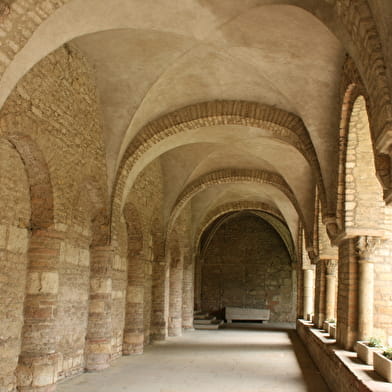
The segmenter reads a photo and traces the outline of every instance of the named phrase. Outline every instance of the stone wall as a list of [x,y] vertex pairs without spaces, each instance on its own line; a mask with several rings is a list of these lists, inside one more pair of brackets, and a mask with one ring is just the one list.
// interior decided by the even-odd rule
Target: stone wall
[[31,215],[29,185],[23,162],[14,147],[7,141],[0,139],[0,264],[0,387],[0,391],[12,391],[15,385],[15,371],[21,346],[20,338],[23,322],[23,305],[25,293],[27,264],[27,249],[30,232],[29,228]]
[[295,311],[293,304],[293,285],[291,271],[290,258],[282,240],[276,232],[269,224],[253,215],[245,214],[228,220],[221,225],[212,239],[206,251],[202,268],[202,310],[221,313],[225,306],[233,306],[271,309],[271,321],[294,321]]
[[[25,330],[22,335],[25,347],[23,363],[19,371],[20,381],[24,386],[32,385],[43,386],[56,380],[80,372],[84,369],[84,350],[88,318],[90,279],[90,246],[94,239],[104,238],[101,234],[94,231],[93,222],[97,216],[103,217],[107,208],[106,172],[99,104],[92,72],[82,54],[72,46],[66,45],[52,53],[31,69],[17,85],[0,112],[0,141],[3,149],[3,140],[11,140],[14,145],[10,155],[6,150],[0,157],[7,157],[9,168],[1,168],[1,181],[7,180],[3,173],[12,174],[12,182],[1,185],[1,202],[7,204],[0,210],[17,212],[13,220],[5,216],[0,224],[15,226],[14,233],[18,238],[18,249],[0,260],[5,263],[13,257],[13,270],[7,272],[6,264],[2,270],[7,275],[5,288],[15,290],[15,294],[8,293],[7,306],[15,315],[6,319],[15,323],[14,328],[6,327],[16,335],[7,340],[13,344],[13,357],[1,362],[14,372],[21,341],[13,340],[21,334],[23,299],[25,295],[23,289],[27,286]],[[42,374],[41,381],[32,378],[26,358],[44,354],[47,348],[45,341],[38,342],[36,332],[47,323],[51,325],[49,334],[42,332],[51,344],[56,341],[54,349],[58,354],[54,359],[55,375]],[[27,244],[28,234],[26,227],[38,235],[30,245],[30,260],[34,261],[34,270],[29,272],[26,285],[24,279],[27,263]],[[12,248],[12,236],[8,234],[4,237],[9,243],[7,247]],[[16,158],[17,150],[20,154],[19,162]],[[104,228],[104,221],[96,227]],[[35,326],[30,334],[28,326]],[[44,308],[45,295],[48,306]],[[9,196],[16,191],[17,196]]]

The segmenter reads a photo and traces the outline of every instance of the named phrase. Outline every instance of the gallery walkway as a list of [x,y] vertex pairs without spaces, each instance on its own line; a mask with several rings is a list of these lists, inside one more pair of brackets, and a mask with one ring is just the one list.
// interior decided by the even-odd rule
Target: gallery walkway
[[119,358],[112,367],[99,374],[84,374],[58,385],[58,392],[201,392],[284,392],[298,392],[311,391],[324,392],[328,389],[293,329],[271,324],[255,327],[233,324],[233,326],[216,331],[200,331],[188,332],[183,337],[170,338],[163,342],[146,347],[144,355]]

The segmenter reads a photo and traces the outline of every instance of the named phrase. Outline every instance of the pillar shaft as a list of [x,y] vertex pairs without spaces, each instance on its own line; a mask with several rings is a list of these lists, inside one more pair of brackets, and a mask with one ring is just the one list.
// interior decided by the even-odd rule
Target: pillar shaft
[[182,316],[182,327],[185,329],[193,329],[194,307],[194,268],[193,257],[187,251],[184,261],[183,286],[183,293]]
[[123,355],[140,354],[143,352],[144,342],[144,266],[144,261],[141,255],[128,255],[128,278],[126,302],[123,347]]
[[313,269],[307,269],[305,270],[304,271],[304,316],[305,320],[308,316],[308,315],[313,313],[314,311],[314,273]]
[[365,340],[372,336],[373,332],[374,308],[374,250],[381,243],[380,238],[368,236],[361,236],[356,238],[355,249],[358,260],[358,333],[357,340]]
[[111,318],[112,276],[111,272],[114,253],[110,246],[105,246],[101,247],[95,247],[91,248],[91,266],[90,285],[89,308],[88,324],[86,340],[86,371],[95,371],[104,369],[109,366],[111,351],[112,327]]
[[17,378],[18,390],[36,392],[41,391],[48,392],[56,390],[58,356],[56,352],[56,318],[57,314],[59,281],[58,264],[60,259],[61,245],[64,240],[64,233],[53,230],[35,230],[32,235],[28,255],[29,261],[25,302],[24,323],[22,334],[22,341],[21,352],[17,369]]
[[336,317],[336,296],[337,274],[337,260],[326,260],[326,282],[325,289],[326,287],[325,300],[325,316],[326,320],[335,319]]
[[167,323],[168,319],[169,291],[169,270],[165,261],[155,261],[153,265],[152,299],[151,329],[151,340],[154,341],[165,340],[168,335],[168,327]]
[[323,324],[325,320],[325,260],[320,259],[317,263],[316,268],[315,291],[315,324],[318,328],[322,328]]
[[182,299],[183,291],[182,293],[183,285],[183,258],[181,257],[177,259],[172,258],[170,266],[170,289],[169,310],[168,336],[181,336],[182,332]]

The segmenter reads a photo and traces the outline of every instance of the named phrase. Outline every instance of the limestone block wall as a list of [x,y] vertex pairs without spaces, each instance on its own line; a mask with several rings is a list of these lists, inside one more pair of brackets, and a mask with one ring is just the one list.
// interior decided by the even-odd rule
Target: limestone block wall
[[202,267],[202,310],[221,313],[225,306],[253,307],[271,309],[271,321],[293,321],[295,317],[295,310],[293,304],[293,291],[292,272],[289,255],[280,237],[270,225],[264,221],[251,215],[245,215],[233,218],[222,224],[213,237],[205,253],[205,261]]
[[13,390],[16,383],[14,372],[18,361],[21,343],[20,339],[23,322],[23,307],[26,283],[27,259],[27,250],[30,233],[29,228],[31,212],[30,205],[29,185],[23,162],[14,147],[7,141],[0,139],[0,263],[0,390],[8,391]]
[[374,279],[374,330],[373,335],[381,338],[384,342],[386,344],[392,345],[392,308],[391,293],[392,271],[392,240],[389,239],[382,242],[380,247],[375,250]]
[[[163,240],[155,237],[153,233],[163,233],[162,213],[163,199],[163,180],[162,169],[159,160],[155,160],[138,176],[127,198],[125,205],[130,205],[133,212],[126,222],[130,228],[127,230],[133,230],[131,241],[129,244],[130,248],[135,249],[131,255],[128,255],[128,269],[131,273],[132,268],[143,268],[143,274],[142,300],[143,308],[143,312],[138,317],[142,317],[142,321],[144,336],[144,345],[150,342],[152,311],[152,306],[153,268],[156,255],[153,249],[159,249],[156,243]],[[127,301],[134,304],[136,292],[131,284],[127,290]],[[131,278],[135,274],[130,274]],[[136,221],[139,223],[135,226]]]
[[[50,272],[36,272],[29,274],[27,285],[30,298],[27,309],[30,322],[36,322],[40,316],[35,311],[34,299],[41,284],[53,300],[52,313],[47,315],[54,324],[53,336],[56,340],[56,352],[55,376],[41,375],[43,384],[82,371],[84,367],[84,349],[87,325],[90,270],[90,246],[93,239],[92,222],[96,208],[104,210],[107,206],[106,172],[99,105],[92,72],[82,54],[74,47],[66,45],[46,57],[25,75],[12,92],[0,113],[0,139],[20,140],[21,158],[25,166],[9,160],[12,167],[1,171],[3,180],[3,173],[12,173],[12,182],[6,187],[19,195],[11,198],[1,194],[0,200],[7,205],[1,211],[17,211],[19,221],[13,223],[21,232],[17,241],[21,260],[27,258],[27,234],[25,228],[32,224],[34,230],[41,229],[39,222],[47,224],[58,234],[38,237],[32,246],[36,264],[48,257],[58,257],[52,268],[59,268]],[[15,187],[23,187],[32,190],[32,219],[23,212],[20,202],[21,195],[26,195],[26,191]],[[19,268],[13,268],[11,281],[4,286],[13,289],[25,287],[24,274]],[[21,314],[23,292],[13,296],[17,303],[2,301],[0,307],[2,313],[6,308]],[[37,352],[41,349],[34,334],[26,334],[26,347]],[[21,382],[39,386],[25,367],[26,376]],[[14,358],[6,363],[13,367],[17,360],[18,342],[14,342]],[[11,199],[19,203],[20,207],[12,207]],[[20,326],[15,326],[14,333],[20,335]],[[35,154],[38,150],[42,160],[38,162]],[[26,139],[30,141],[31,146],[22,146]],[[7,233],[3,238],[11,238]],[[26,185],[26,172],[29,181]],[[48,195],[54,195],[50,201]]]

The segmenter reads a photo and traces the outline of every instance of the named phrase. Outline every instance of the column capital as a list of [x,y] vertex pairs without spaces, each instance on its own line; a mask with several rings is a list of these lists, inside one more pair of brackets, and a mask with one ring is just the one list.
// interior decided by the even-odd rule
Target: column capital
[[338,265],[338,261],[335,259],[327,259],[329,260],[325,260],[326,272],[327,275],[336,275]]
[[381,243],[381,237],[369,236],[358,236],[354,238],[355,253],[357,257],[359,262],[372,262],[372,258],[375,250]]

